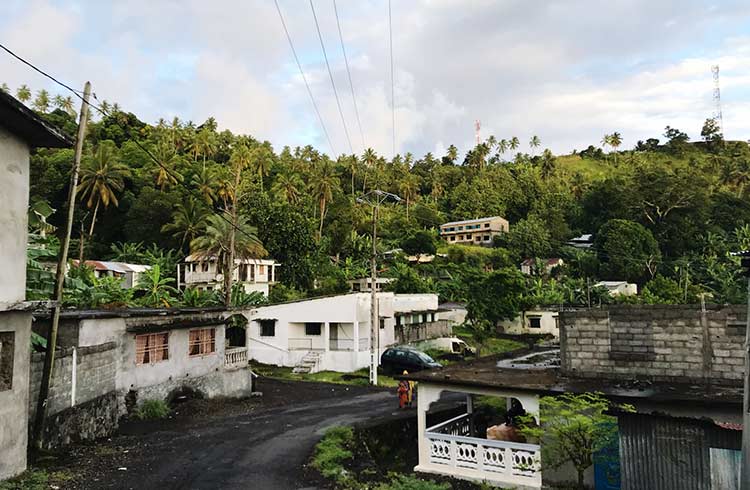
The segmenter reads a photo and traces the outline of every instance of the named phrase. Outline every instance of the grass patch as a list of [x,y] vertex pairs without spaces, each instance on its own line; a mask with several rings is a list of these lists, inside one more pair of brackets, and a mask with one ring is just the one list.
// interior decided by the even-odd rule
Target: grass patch
[[9,480],[0,483],[0,490],[49,490],[49,485],[50,477],[46,471],[35,469],[30,469],[18,476]]
[[310,465],[317,470],[326,478],[335,482],[340,485],[347,485],[352,483],[352,478],[349,472],[344,468],[344,463],[352,459],[353,455],[352,451],[354,440],[354,435],[353,430],[349,427],[334,427],[327,430],[321,441],[316,445],[314,454]]
[[420,479],[411,475],[397,474],[391,476],[390,481],[381,484],[376,487],[376,490],[449,490],[452,488],[450,484],[446,483],[438,483]]
[[154,420],[166,418],[170,413],[170,409],[168,405],[165,401],[158,399],[148,399],[143,402],[137,410],[135,414],[138,419],[143,420]]
[[[256,374],[267,377],[292,380],[322,382],[345,385],[364,386],[369,385],[369,368],[364,368],[352,373],[343,373],[332,371],[322,371],[310,374],[300,373],[293,373],[292,368],[276,366],[251,362],[251,368]],[[378,386],[391,388],[398,386],[398,382],[393,377],[378,373]]]
[[[503,338],[489,337],[481,348],[481,355],[486,356],[504,353],[520,349],[526,346],[526,344],[515,340]],[[473,332],[464,325],[454,327],[454,335],[460,338],[473,347],[477,347],[478,343],[474,339]]]

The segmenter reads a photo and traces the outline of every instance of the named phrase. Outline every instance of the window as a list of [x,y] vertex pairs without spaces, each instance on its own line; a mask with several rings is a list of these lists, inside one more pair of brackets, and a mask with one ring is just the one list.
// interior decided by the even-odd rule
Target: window
[[450,241],[455,241],[456,236],[455,238],[455,236],[451,236],[450,239]]
[[535,317],[529,317],[529,328],[534,328],[536,329],[541,328],[541,317],[537,316],[533,316]]
[[258,265],[258,274],[260,275],[264,275],[265,273],[265,265]]
[[352,283],[352,290],[355,291],[360,291],[361,287],[360,283],[356,282]]
[[321,335],[322,324],[318,322],[310,322],[305,324],[305,335],[313,336]]
[[151,364],[167,360],[169,359],[169,333],[157,333],[155,334],[148,334],[136,335],[136,364]]
[[258,322],[260,326],[260,336],[265,337],[275,337],[275,328],[276,320],[270,319],[266,320],[259,320]]
[[202,329],[189,330],[189,356],[191,357],[207,355],[215,352],[215,337],[216,335],[215,328],[206,328]]
[[382,329],[386,328],[385,327],[385,320],[384,318],[380,318],[379,324],[379,328]]
[[463,226],[459,226],[460,227],[456,227],[458,228],[456,229],[460,231],[463,230]]
[[400,316],[396,316],[395,318],[396,322],[396,326],[401,326],[402,324],[402,317]]
[[201,268],[202,272],[208,272],[209,268],[209,264],[206,262],[201,262]]
[[491,240],[491,236],[489,235],[484,235],[484,241],[489,241]]
[[10,390],[12,387],[14,364],[15,332],[0,332],[0,391]]
[[485,223],[484,226],[485,228],[489,228],[490,226],[490,224],[489,223]]

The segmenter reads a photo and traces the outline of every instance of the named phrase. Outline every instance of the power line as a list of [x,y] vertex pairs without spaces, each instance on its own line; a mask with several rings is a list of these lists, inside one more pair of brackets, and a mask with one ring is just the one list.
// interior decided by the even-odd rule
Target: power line
[[317,104],[313,95],[309,84],[305,75],[301,64],[285,22],[279,5],[278,0],[274,0],[276,8],[290,47],[302,78],[306,87],[309,96],[322,128],[332,153],[335,157],[336,152],[334,148]]
[[363,152],[366,147],[360,118],[357,104],[351,75],[344,43],[343,38],[339,17],[337,9],[336,0],[333,0],[333,4],[337,25],[341,46],[343,54],[351,92],[357,121],[362,143]]
[[312,0],[309,0],[317,32],[323,53],[325,62],[334,94],[339,113],[342,121],[346,138],[350,149],[350,153],[354,153],[345,119],[343,113],[338,94],[334,81],[331,68],[328,59],[322,36]]
[[[107,112],[99,105],[93,104],[89,101],[86,101],[82,95],[76,90],[49,74],[43,71],[18,55],[2,44],[0,42],[0,47],[21,62],[69,91],[104,116],[109,117],[113,115]],[[175,174],[172,170],[163,165],[153,154],[150,150],[140,143],[137,138],[130,139],[174,180],[179,186],[181,183],[180,176]],[[218,213],[217,215],[237,231],[254,241],[258,238],[251,235],[241,228],[237,227],[232,221],[228,219],[222,214]],[[184,185],[181,186],[196,198],[203,199],[199,194],[195,194],[194,190]],[[97,96],[93,94],[94,99],[99,101]]]
[[395,158],[396,152],[396,138],[395,115],[394,74],[393,49],[392,17],[391,0],[388,0],[388,12],[389,34],[390,58],[391,92],[391,101],[392,123],[392,157]]

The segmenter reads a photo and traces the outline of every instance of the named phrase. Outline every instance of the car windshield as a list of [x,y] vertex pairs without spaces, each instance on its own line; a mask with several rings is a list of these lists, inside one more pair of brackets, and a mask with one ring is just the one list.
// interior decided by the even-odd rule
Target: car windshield
[[435,361],[428,355],[422,352],[415,352],[416,355],[423,361],[427,363],[434,363]]

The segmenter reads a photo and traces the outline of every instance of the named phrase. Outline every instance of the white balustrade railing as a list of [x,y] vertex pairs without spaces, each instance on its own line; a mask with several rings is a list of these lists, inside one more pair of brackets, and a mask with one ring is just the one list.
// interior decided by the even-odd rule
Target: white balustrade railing
[[188,284],[192,283],[213,282],[216,280],[217,272],[189,272],[185,271],[185,283]]
[[238,347],[234,348],[229,348],[225,350],[225,367],[235,367],[246,366],[248,363],[248,352],[246,347]]
[[509,482],[520,482],[527,480],[531,486],[541,482],[540,465],[540,446],[532,444],[499,441],[432,432],[425,433],[429,446],[429,464],[446,466],[446,472],[450,474],[450,468],[463,468],[487,474],[487,480],[500,480],[505,479]]
[[463,436],[471,436],[471,414],[466,413],[443,422],[427,429],[427,432]]

